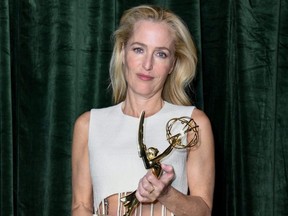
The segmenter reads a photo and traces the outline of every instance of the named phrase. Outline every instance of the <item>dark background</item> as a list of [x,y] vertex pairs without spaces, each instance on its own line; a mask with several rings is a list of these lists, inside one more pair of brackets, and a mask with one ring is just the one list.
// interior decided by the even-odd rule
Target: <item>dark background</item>
[[211,120],[215,137],[216,159],[216,177],[215,198],[213,216],[280,216],[288,215],[288,168],[287,164],[288,146],[288,103],[288,4],[287,0],[172,0],[163,1],[120,0],[116,1],[74,0],[0,0],[0,216],[42,216],[70,215],[71,201],[71,142],[74,121],[80,114],[94,107],[102,107],[111,105],[111,94],[108,89],[108,69],[112,46],[110,38],[117,25],[122,12],[129,7],[144,3],[162,5],[172,10],[186,22],[197,45],[199,60],[195,82],[191,83],[190,94],[198,108],[204,110]]

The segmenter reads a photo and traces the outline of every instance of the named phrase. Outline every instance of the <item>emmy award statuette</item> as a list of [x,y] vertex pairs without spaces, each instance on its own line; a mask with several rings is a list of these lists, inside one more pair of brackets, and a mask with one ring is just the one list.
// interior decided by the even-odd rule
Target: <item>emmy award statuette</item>
[[[162,170],[160,161],[169,154],[174,148],[177,149],[191,148],[197,145],[199,138],[198,130],[200,128],[192,118],[188,117],[173,118],[168,121],[166,125],[166,137],[169,144],[166,150],[164,150],[162,154],[158,155],[158,149],[153,147],[147,149],[145,144],[143,142],[143,127],[145,115],[144,110],[141,114],[140,119],[138,133],[138,151],[139,157],[141,157],[143,161],[144,165],[146,169],[151,169],[153,174],[157,177],[160,177]],[[135,196],[136,190],[128,195],[121,197],[121,201],[126,208],[126,212],[123,216],[131,216],[135,208],[138,206],[139,202]],[[183,143],[183,139],[189,132],[190,141]],[[181,126],[181,130],[175,132],[174,130],[179,123]]]

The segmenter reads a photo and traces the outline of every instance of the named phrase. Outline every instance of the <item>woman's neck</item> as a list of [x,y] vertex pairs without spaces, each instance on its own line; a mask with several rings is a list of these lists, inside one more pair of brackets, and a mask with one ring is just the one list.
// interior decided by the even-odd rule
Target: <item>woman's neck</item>
[[132,100],[128,98],[126,98],[124,102],[123,100],[122,110],[125,115],[127,115],[135,117],[139,117],[142,111],[145,111],[145,116],[148,117],[153,115],[161,110],[164,104],[164,102],[162,98],[160,98],[156,100],[151,99],[145,100]]

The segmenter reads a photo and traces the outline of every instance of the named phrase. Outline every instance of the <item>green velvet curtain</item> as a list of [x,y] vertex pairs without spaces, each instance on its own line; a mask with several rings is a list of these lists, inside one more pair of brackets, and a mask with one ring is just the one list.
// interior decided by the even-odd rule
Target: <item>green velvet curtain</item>
[[156,0],[152,1],[134,0],[45,0],[0,0],[0,7],[0,216],[57,216],[70,215],[71,197],[71,143],[73,124],[78,115],[94,107],[103,107],[111,104],[111,94],[108,89],[108,67],[112,46],[110,37],[118,23],[120,14],[129,7],[144,3],[161,5],[170,8],[182,17],[189,27],[197,44],[199,59],[196,81],[191,84],[196,91],[189,91],[197,106],[205,111],[211,120],[215,136],[216,158],[216,180],[214,210],[213,215],[242,216],[280,216],[288,215],[288,43],[288,0]]
[[201,6],[203,77],[205,110],[212,120],[216,139],[216,157],[223,159],[223,164],[218,166],[218,174],[221,173],[223,181],[216,190],[225,193],[225,215],[252,216],[280,216],[288,215],[288,130],[288,1],[274,1],[264,0],[258,1],[232,0],[230,1],[216,1],[220,4],[213,4],[209,1],[204,1]]

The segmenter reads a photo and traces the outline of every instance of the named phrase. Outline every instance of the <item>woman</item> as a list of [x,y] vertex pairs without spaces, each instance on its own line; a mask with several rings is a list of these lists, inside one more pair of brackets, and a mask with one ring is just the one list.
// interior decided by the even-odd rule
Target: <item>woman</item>
[[[126,210],[119,199],[135,190],[139,204],[132,215],[211,215],[214,185],[214,157],[213,136],[209,120],[204,113],[190,104],[190,100],[184,89],[194,77],[196,64],[196,50],[188,30],[179,17],[167,10],[153,6],[138,6],[125,12],[121,19],[119,28],[115,33],[115,43],[110,66],[110,76],[114,99],[116,105],[101,109],[94,109],[81,115],[76,121],[74,130],[72,155],[73,191],[72,216],[92,215],[94,210],[96,215],[123,215]],[[147,146],[155,147],[161,152],[167,148],[165,125],[172,117],[191,116],[199,126],[199,142],[196,148],[181,151],[175,150],[161,161],[163,173],[157,178],[150,170],[146,170],[137,152],[138,119],[142,110],[145,110],[144,141]],[[188,141],[192,138],[188,136]]]

